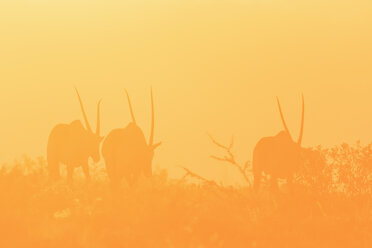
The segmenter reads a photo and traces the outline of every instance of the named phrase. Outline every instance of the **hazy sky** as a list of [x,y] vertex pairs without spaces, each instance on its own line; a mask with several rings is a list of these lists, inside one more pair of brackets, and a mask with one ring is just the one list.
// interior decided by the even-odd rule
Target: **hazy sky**
[[96,103],[102,96],[102,132],[106,135],[112,128],[123,127],[131,120],[124,94],[125,87],[130,93],[138,122],[148,137],[150,121],[150,85],[154,88],[156,119],[155,141],[164,141],[155,154],[154,167],[167,168],[173,176],[180,176],[182,171],[176,165],[183,165],[209,178],[230,181],[240,177],[234,171],[226,170],[227,165],[210,160],[208,155],[219,154],[206,135],[208,131],[224,143],[228,143],[232,134],[236,140],[235,151],[241,161],[251,159],[252,149],[260,137],[276,134],[282,127],[275,100],[276,95],[280,96],[284,113],[293,136],[298,137],[300,118],[300,93],[304,93],[306,106],[304,146],[333,145],[345,142],[353,143],[358,140],[368,144],[372,138],[372,2],[365,0],[296,1],[282,0],[159,1],[111,0],[1,0],[0,5],[0,103],[2,114],[0,133],[0,163],[12,161],[23,154],[34,156],[44,155],[49,132],[58,123],[67,123],[82,117],[73,87],[78,87],[85,103],[92,126],[95,126]]

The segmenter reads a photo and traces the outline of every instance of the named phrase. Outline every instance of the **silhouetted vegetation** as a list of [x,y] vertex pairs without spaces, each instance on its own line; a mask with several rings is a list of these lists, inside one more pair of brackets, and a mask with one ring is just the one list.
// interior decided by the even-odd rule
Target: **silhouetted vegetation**
[[[111,190],[106,173],[103,166],[91,167],[91,181],[87,183],[82,175],[70,185],[65,180],[55,183],[49,183],[46,162],[42,157],[35,160],[26,157],[11,165],[4,165],[0,172],[0,228],[1,232],[0,245],[4,247],[331,247],[370,247],[372,243],[372,200],[371,196],[372,184],[372,152],[371,145],[363,146],[358,143],[354,145],[344,144],[330,148],[306,148],[307,158],[295,178],[293,192],[287,194],[285,181],[281,185],[280,192],[273,193],[265,182],[259,193],[254,193],[250,185],[239,187],[224,187],[187,169],[185,177],[178,180],[168,178],[166,171],[154,171],[152,179],[140,178],[135,187],[129,187],[125,183],[115,192]],[[189,180],[190,176],[196,180]]]

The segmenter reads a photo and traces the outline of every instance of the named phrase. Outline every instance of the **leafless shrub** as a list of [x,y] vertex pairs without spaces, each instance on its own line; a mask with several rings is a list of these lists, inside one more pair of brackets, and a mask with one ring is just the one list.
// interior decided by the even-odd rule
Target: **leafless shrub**
[[212,142],[214,144],[226,152],[226,155],[223,157],[219,157],[211,154],[211,158],[222,162],[226,162],[230,164],[236,168],[240,173],[248,184],[250,186],[252,185],[251,181],[249,177],[251,173],[250,163],[249,160],[244,163],[244,165],[238,163],[233,153],[232,154],[232,149],[234,145],[234,137],[232,137],[229,145],[227,146],[223,145],[215,140],[209,133],[208,135]]
[[183,180],[188,177],[194,178],[203,182],[210,185],[217,186],[219,185],[214,181],[213,180],[209,180],[199,175],[185,167],[183,167],[181,166],[182,169],[184,169],[186,173],[185,174],[181,180]]

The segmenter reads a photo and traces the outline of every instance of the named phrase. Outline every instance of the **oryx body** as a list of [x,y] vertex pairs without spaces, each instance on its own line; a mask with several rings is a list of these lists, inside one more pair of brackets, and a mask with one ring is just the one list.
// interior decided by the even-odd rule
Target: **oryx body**
[[279,99],[277,99],[278,106],[282,121],[285,130],[281,131],[275,136],[265,137],[259,140],[254,149],[252,163],[254,179],[254,187],[256,191],[259,187],[263,173],[270,175],[272,184],[276,189],[277,185],[277,179],[280,178],[287,179],[290,184],[293,175],[298,169],[301,163],[301,150],[302,152],[301,143],[303,134],[304,116],[304,101],[302,97],[302,111],[301,128],[299,138],[297,142],[293,141],[288,129],[280,106]]
[[135,183],[139,176],[142,174],[148,177],[152,176],[152,162],[155,148],[160,145],[160,143],[153,145],[154,129],[154,108],[152,92],[151,90],[152,117],[151,130],[149,142],[147,145],[145,137],[141,128],[137,125],[128,93],[126,93],[132,118],[132,122],[130,123],[124,128],[115,129],[108,134],[102,145],[102,155],[105,161],[107,172],[112,184],[117,186],[124,177],[129,184]]
[[102,139],[100,135],[100,100],[97,107],[97,128],[95,133],[93,133],[88,121],[81,98],[77,90],[76,91],[79,100],[84,119],[86,124],[86,129],[80,120],[76,120],[69,124],[57,124],[52,130],[49,136],[47,148],[47,158],[49,175],[52,180],[60,179],[60,164],[65,164],[67,167],[68,180],[72,181],[73,172],[74,168],[81,166],[88,180],[89,178],[89,170],[88,161],[91,156],[93,160],[96,164],[100,159],[99,146]]

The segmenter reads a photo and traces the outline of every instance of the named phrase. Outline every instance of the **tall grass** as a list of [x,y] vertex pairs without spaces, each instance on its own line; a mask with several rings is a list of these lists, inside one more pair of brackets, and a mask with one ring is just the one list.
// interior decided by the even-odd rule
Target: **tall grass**
[[77,177],[72,186],[63,181],[53,183],[49,182],[44,158],[32,159],[25,156],[22,160],[2,168],[0,172],[0,247],[251,247],[372,247],[372,200],[371,196],[372,184],[372,160],[371,146],[362,146],[358,143],[354,145],[345,144],[327,149],[319,147],[307,150],[310,158],[301,168],[296,177],[293,193],[284,193],[284,187],[281,193],[274,193],[264,187],[260,193],[255,194],[250,187],[225,187],[208,182],[194,183],[187,179],[177,180],[168,178],[166,171],[157,171],[151,180],[141,179],[135,187],[127,187],[124,183],[118,191],[113,192],[109,186],[108,180],[102,167],[92,167],[92,181],[87,183],[83,177]]

